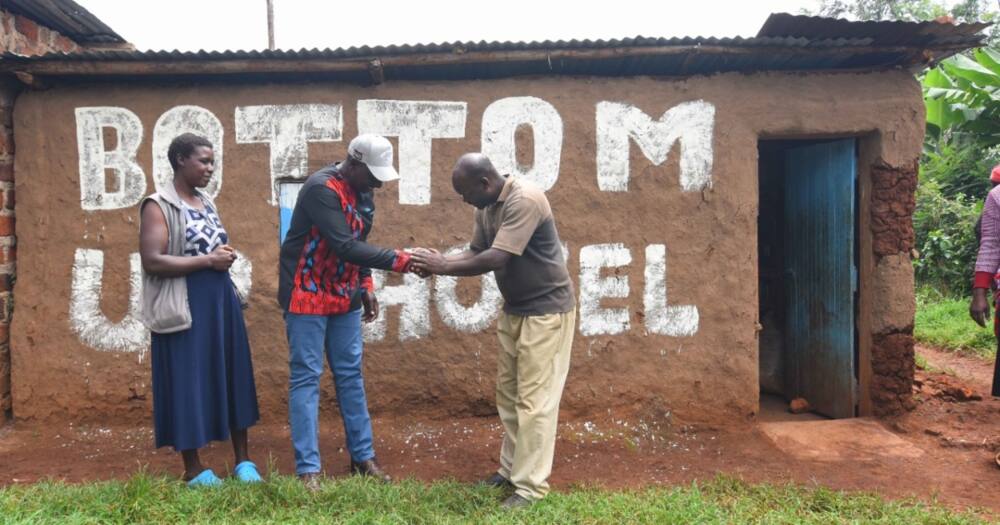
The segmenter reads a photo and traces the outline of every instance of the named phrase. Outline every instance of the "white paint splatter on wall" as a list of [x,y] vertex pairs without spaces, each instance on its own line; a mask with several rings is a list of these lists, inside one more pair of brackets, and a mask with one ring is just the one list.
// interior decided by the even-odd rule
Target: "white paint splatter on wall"
[[149,345],[148,332],[139,319],[141,283],[141,261],[138,253],[130,254],[130,286],[128,311],[124,318],[116,323],[108,319],[101,311],[102,282],[104,263],[104,254],[102,250],[86,249],[76,249],[72,272],[72,278],[69,313],[71,327],[83,343],[97,350],[111,352],[135,352],[144,351]]
[[645,252],[646,265],[644,272],[645,285],[643,299],[646,329],[651,333],[676,337],[682,337],[691,336],[697,333],[699,326],[699,313],[697,307],[692,305],[669,305],[666,279],[667,273],[666,246],[662,244],[647,245]]
[[584,336],[621,334],[630,328],[629,312],[628,308],[602,308],[600,302],[602,298],[627,298],[629,294],[628,275],[616,275],[608,277],[601,277],[601,268],[617,268],[629,265],[632,261],[630,250],[620,243],[583,246],[580,252],[580,296],[579,300],[580,332]]
[[158,190],[173,181],[173,171],[167,155],[168,148],[172,140],[183,133],[193,133],[201,136],[212,142],[215,161],[215,171],[209,183],[203,190],[214,199],[221,191],[223,179],[224,130],[220,121],[212,112],[202,107],[190,105],[172,107],[161,115],[154,126],[152,148],[154,184]]
[[394,286],[385,286],[385,271],[373,270],[372,275],[374,288],[383,313],[374,321],[364,325],[364,342],[377,342],[385,339],[387,328],[385,308],[401,305],[398,340],[403,341],[422,338],[431,332],[429,281],[412,274],[403,275],[403,284]]
[[308,157],[308,142],[333,142],[342,140],[343,117],[341,104],[295,104],[289,105],[238,106],[235,111],[235,130],[237,143],[268,143],[270,148],[271,205],[277,205],[277,184],[280,179],[301,179],[309,176]]
[[[456,293],[458,278],[449,276],[436,276],[434,285],[436,307],[443,323],[447,326],[460,332],[471,333],[479,332],[491,326],[496,319],[504,302],[492,272],[480,276],[481,290],[480,298],[472,305],[467,308],[461,304]],[[445,255],[453,255],[468,249],[468,244],[447,251]]]
[[[494,102],[487,107],[482,118],[482,135],[481,152],[488,156],[500,173],[510,173],[532,181],[546,191],[552,188],[558,179],[563,137],[563,123],[557,110],[549,103],[536,97],[508,97]],[[523,125],[531,126],[534,145],[533,166],[522,166],[517,161],[515,136],[518,128]]]
[[400,204],[426,205],[431,203],[431,154],[432,138],[464,138],[467,109],[466,102],[436,101],[359,100],[357,106],[357,117],[359,134],[370,133],[398,137],[399,199]]
[[628,104],[612,102],[599,102],[596,108],[597,162],[597,175],[599,188],[603,191],[627,191],[630,172],[629,161],[629,139],[634,139],[645,156],[655,165],[663,164],[676,141],[680,143],[680,184],[683,191],[699,191],[712,185],[713,148],[712,144],[715,118],[715,106],[702,100],[680,104],[666,111],[657,122],[640,109]]
[[248,257],[238,250],[235,250],[237,257],[230,269],[230,273],[231,279],[240,297],[249,299],[252,288],[252,272],[253,270],[252,263]]
[[[135,159],[143,137],[143,126],[139,117],[128,109],[117,107],[81,107],[75,109],[82,210],[109,210],[136,206],[145,194],[147,186],[144,172]],[[104,128],[114,129],[116,146],[114,150],[106,150]],[[107,191],[106,175],[108,169],[114,174],[113,191]]]

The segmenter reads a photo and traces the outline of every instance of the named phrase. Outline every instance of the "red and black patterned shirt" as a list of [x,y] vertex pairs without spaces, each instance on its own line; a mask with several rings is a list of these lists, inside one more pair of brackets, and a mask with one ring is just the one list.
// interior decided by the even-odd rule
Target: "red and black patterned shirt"
[[280,251],[280,270],[278,300],[285,311],[296,314],[325,315],[343,314],[360,307],[360,290],[372,291],[371,268],[402,272],[411,258],[408,253],[398,250],[378,248],[365,242],[371,229],[374,215],[374,204],[371,193],[357,194],[341,176],[336,165],[330,165],[310,176],[301,188],[292,215],[289,229]]

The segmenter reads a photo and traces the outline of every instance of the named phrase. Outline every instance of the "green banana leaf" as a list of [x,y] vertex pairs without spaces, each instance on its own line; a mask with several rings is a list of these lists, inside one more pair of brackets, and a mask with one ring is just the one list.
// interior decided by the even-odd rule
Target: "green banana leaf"
[[1000,74],[996,73],[988,68],[973,60],[963,55],[959,54],[942,62],[941,65],[950,76],[965,79],[974,83],[982,87],[996,86],[1000,86]]

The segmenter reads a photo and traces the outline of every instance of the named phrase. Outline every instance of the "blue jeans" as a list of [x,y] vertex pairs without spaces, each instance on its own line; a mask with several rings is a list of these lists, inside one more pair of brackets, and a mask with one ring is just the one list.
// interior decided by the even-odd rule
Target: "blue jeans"
[[285,313],[286,332],[289,346],[289,419],[298,475],[321,472],[321,465],[318,447],[318,411],[320,378],[323,371],[323,357],[324,353],[333,373],[337,398],[344,425],[348,450],[353,460],[359,462],[373,459],[372,432],[361,368],[363,348],[361,326],[362,309],[344,314],[327,316]]

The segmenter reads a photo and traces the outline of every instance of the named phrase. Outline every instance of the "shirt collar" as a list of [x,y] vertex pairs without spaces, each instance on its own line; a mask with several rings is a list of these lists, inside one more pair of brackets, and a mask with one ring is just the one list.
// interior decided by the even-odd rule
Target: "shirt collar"
[[346,192],[351,195],[355,196],[356,199],[359,195],[344,178],[340,170],[342,162],[336,162],[331,166],[330,170],[332,173],[332,177],[339,182]]
[[506,174],[504,185],[500,193],[496,202],[501,203],[505,201],[509,197],[514,181],[514,177]]

